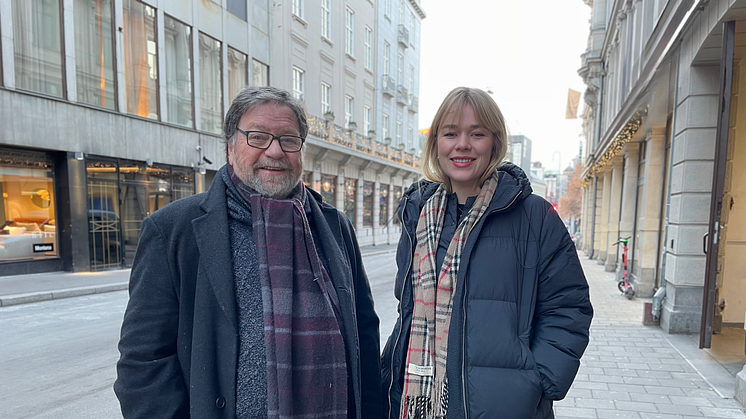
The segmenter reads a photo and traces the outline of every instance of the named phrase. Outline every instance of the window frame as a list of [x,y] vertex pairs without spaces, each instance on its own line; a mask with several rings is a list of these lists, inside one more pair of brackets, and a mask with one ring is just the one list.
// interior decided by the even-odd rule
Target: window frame
[[384,41],[383,52],[383,75],[385,76],[389,76],[390,74],[390,49],[391,51],[390,44],[386,41]]
[[331,9],[331,0],[321,0],[321,36],[327,39],[327,40],[331,40],[331,18],[332,14]]
[[365,27],[364,50],[364,65],[365,69],[372,71],[373,61],[372,47],[373,39],[373,29],[366,25]]
[[299,17],[300,19],[304,19],[304,0],[292,0],[292,14],[295,16]]
[[354,57],[354,24],[355,12],[349,7],[347,6],[345,16],[345,53],[351,57]]
[[294,98],[299,100],[305,102],[304,94],[305,92],[305,71],[299,67],[293,65],[292,82],[292,90]]
[[354,122],[354,97],[349,95],[345,95],[345,127],[349,129],[350,121]]
[[321,81],[321,111],[322,115],[328,112],[331,112],[331,92],[332,86],[328,83]]

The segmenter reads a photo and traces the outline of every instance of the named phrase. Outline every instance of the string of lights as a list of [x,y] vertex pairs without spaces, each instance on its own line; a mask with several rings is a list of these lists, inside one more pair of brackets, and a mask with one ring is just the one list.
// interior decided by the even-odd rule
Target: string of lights
[[640,127],[642,120],[642,114],[639,110],[621,130],[598,160],[589,167],[582,181],[582,186],[584,189],[597,173],[601,172],[606,165],[617,155],[622,152],[624,145],[630,141],[636,134]]

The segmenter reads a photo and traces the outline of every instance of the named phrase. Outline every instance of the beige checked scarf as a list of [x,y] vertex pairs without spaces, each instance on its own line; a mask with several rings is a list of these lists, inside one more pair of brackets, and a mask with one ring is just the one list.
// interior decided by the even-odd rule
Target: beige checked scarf
[[415,298],[408,350],[400,418],[411,419],[445,418],[448,407],[448,385],[446,377],[446,367],[448,343],[448,330],[451,319],[453,300],[462,252],[468,235],[486,211],[491,201],[498,182],[498,176],[495,172],[483,185],[468,216],[461,220],[449,245],[439,273],[436,266],[436,255],[446,210],[448,193],[442,184],[426,203],[420,214],[416,232],[416,244],[414,258],[417,268],[412,270],[411,277]]

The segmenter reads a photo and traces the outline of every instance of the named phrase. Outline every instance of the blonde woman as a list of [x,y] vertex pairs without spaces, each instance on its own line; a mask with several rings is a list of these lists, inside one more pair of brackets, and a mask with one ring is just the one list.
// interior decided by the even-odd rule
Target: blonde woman
[[394,291],[399,301],[399,318],[382,354],[382,385],[388,418],[553,418],[552,401],[562,399],[570,388],[586,346],[592,314],[588,287],[571,238],[558,215],[547,201],[533,194],[527,177],[519,167],[509,163],[501,164],[506,154],[508,137],[503,115],[491,97],[482,90],[462,87],[450,91],[435,115],[424,150],[423,169],[426,179],[413,184],[403,196],[398,212],[404,230],[397,251],[398,272]]

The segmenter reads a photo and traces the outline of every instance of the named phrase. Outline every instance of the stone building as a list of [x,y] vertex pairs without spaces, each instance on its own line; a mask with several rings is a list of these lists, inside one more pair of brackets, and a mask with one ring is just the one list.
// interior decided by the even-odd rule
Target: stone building
[[[307,103],[311,128],[305,156],[305,180],[352,218],[362,244],[394,243],[400,231],[393,214],[403,189],[418,178],[418,148],[397,147],[374,133],[384,129],[376,113],[380,102],[379,35],[378,17],[391,1],[312,2],[303,0],[0,0],[0,239],[0,275],[56,271],[86,271],[130,267],[142,220],[171,201],[207,190],[217,171],[227,160],[220,134],[222,118],[235,94],[245,85],[274,85],[294,92]],[[419,53],[405,53],[416,70],[409,92],[416,97],[401,104],[403,129],[416,131]],[[400,2],[408,26],[414,10],[416,36],[407,49],[419,51],[419,19],[425,17],[417,1]],[[337,111],[336,123],[331,117],[326,111]],[[400,43],[396,37],[388,40],[393,47]]]
[[[636,295],[662,301],[661,311],[652,310],[666,333],[700,333],[700,347],[709,348],[714,340],[739,335],[735,343],[743,350],[744,320],[746,313],[746,204],[746,104],[746,62],[746,2],[742,0],[697,1],[655,0],[584,0],[592,9],[589,41],[580,72],[587,86],[584,128],[586,141],[581,249],[609,271],[621,271],[621,249],[614,245],[619,237],[629,237],[629,268]],[[739,376],[741,402],[746,394],[744,371]]]

